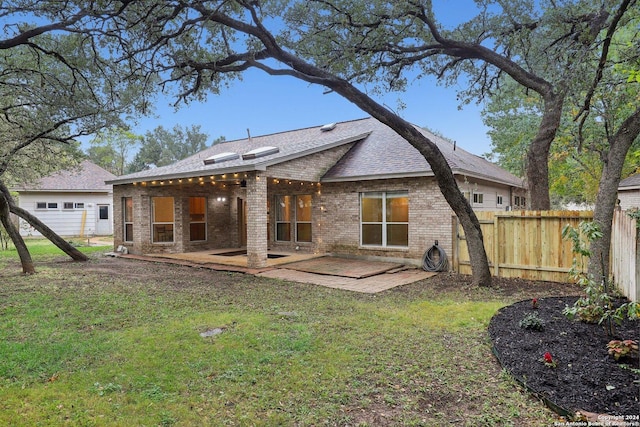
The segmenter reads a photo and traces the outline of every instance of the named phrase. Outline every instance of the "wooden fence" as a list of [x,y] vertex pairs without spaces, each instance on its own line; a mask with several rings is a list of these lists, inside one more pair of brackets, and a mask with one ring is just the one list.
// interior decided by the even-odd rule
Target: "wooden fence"
[[637,227],[637,221],[626,214],[626,211],[617,210],[614,214],[612,226],[611,261],[611,271],[612,279],[628,298],[635,301],[640,301],[640,231]]
[[[518,277],[528,279],[561,282],[568,282],[568,273],[573,263],[574,255],[571,242],[562,240],[562,229],[568,224],[576,228],[581,221],[591,220],[593,216],[591,211],[476,211],[483,233],[485,248],[493,275],[501,277]],[[622,211],[617,210],[614,217],[612,236],[611,270],[614,281],[631,300],[640,301],[640,254],[639,250],[640,244],[636,222]],[[452,264],[454,271],[464,274],[472,274],[464,232],[456,217],[453,217],[453,249]]]
[[[574,257],[571,242],[563,241],[561,234],[564,226],[570,224],[576,228],[581,221],[592,219],[592,211],[526,211],[481,211],[475,212],[481,224],[487,255],[493,276],[506,277],[520,277],[526,279],[565,282]],[[471,274],[469,258],[464,232],[455,217],[454,220],[454,248],[453,263],[455,271],[465,274]]]

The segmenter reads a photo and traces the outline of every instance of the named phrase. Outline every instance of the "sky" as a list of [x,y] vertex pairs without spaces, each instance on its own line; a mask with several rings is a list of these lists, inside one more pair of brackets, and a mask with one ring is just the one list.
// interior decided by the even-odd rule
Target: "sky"
[[[133,133],[142,135],[160,125],[168,129],[178,124],[184,127],[199,125],[202,132],[207,133],[211,141],[223,135],[227,141],[246,138],[249,130],[251,136],[256,136],[368,117],[366,113],[336,93],[323,94],[324,87],[309,84],[288,76],[270,76],[260,70],[254,69],[244,73],[242,80],[235,81],[230,88],[221,90],[219,95],[210,94],[205,102],[193,102],[175,111],[172,98],[159,97],[155,106],[155,117],[143,118],[131,124]],[[466,105],[460,109],[456,97],[456,87],[445,88],[437,85],[433,77],[424,77],[409,85],[405,93],[391,93],[373,98],[415,125],[424,127],[456,142],[458,146],[474,154],[483,155],[491,150],[487,129],[483,124],[480,114],[481,107],[475,104]],[[470,18],[474,13],[473,2],[469,0],[441,1],[435,0],[434,7],[439,20],[451,25],[460,20]],[[398,99],[406,106],[402,109],[398,108]]]

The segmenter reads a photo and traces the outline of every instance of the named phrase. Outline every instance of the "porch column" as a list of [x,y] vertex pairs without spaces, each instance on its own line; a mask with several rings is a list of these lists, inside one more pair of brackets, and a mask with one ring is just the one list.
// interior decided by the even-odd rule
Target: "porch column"
[[247,202],[247,266],[251,268],[258,268],[267,266],[267,251],[268,247],[267,236],[267,178],[258,171],[247,176],[246,198]]

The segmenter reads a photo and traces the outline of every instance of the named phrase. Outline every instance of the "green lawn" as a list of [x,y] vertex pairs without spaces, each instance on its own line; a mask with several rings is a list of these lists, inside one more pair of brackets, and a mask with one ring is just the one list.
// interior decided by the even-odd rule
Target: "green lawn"
[[[524,296],[470,288],[435,288],[426,281],[376,295],[365,295],[314,286],[201,269],[100,257],[100,247],[87,263],[71,262],[60,252],[30,241],[38,273],[29,277],[21,275],[14,250],[0,253],[0,425],[163,426],[216,425],[353,425],[384,425],[549,426],[555,418],[545,407],[522,392],[500,369],[491,353],[485,328],[497,308]],[[220,335],[204,338],[199,333],[215,328],[225,329]]]

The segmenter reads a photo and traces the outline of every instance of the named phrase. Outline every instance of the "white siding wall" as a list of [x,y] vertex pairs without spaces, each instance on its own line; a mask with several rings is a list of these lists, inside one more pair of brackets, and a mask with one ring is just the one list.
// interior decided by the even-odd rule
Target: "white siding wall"
[[[95,235],[98,216],[98,204],[109,205],[109,230],[108,234],[112,234],[113,226],[112,193],[63,193],[41,192],[39,193],[21,193],[19,197],[19,206],[33,214],[59,235],[66,236]],[[40,233],[30,227],[26,221],[20,219],[20,232],[22,236],[40,236]],[[37,202],[50,203],[57,203],[57,209],[36,209]],[[64,209],[64,202],[71,203],[85,203],[83,208]],[[84,230],[81,229],[83,215],[85,215]]]
[[618,197],[620,201],[620,206],[622,210],[628,210],[634,208],[640,208],[640,188],[635,190],[627,190],[618,192]]
[[[508,187],[495,184],[472,182],[466,181],[468,182],[458,182],[460,189],[468,198],[473,209],[478,211],[485,210],[495,211],[498,210],[506,210],[507,206],[511,206],[510,197],[511,193]],[[474,202],[474,194],[478,194],[477,198],[479,201],[481,194],[482,203]],[[499,196],[502,196],[502,204],[498,203]]]

